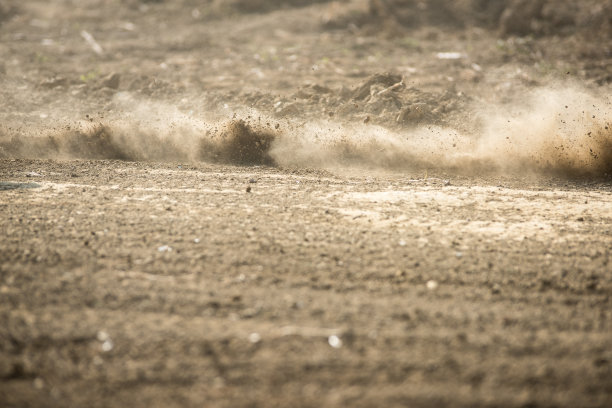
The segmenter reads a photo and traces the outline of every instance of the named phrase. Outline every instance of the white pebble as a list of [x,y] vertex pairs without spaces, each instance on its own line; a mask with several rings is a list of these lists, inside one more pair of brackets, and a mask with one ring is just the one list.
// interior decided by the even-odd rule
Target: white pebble
[[438,283],[434,280],[428,280],[426,284],[427,289],[431,290],[435,290],[438,286]]
[[101,330],[102,331],[98,331],[97,336],[98,341],[103,342],[109,339],[110,338],[109,334],[105,331]]
[[103,352],[108,352],[112,350],[114,346],[113,342],[109,339],[105,341],[104,341],[101,347]]
[[331,347],[335,348],[339,348],[342,346],[342,342],[340,338],[339,337],[335,335],[332,335],[328,337],[328,342]]

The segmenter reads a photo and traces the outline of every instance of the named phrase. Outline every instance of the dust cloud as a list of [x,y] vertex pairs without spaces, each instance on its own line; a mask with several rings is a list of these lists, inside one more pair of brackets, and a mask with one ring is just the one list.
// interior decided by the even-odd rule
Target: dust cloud
[[142,100],[126,92],[116,94],[113,112],[102,118],[88,117],[84,120],[75,120],[50,130],[32,128],[0,141],[0,156],[13,157],[110,159],[137,161],[205,161],[241,165],[268,165],[285,167],[339,169],[343,168],[382,169],[395,171],[436,170],[468,175],[502,173],[520,174],[531,173],[569,177],[609,178],[612,173],[612,131],[610,127],[612,108],[609,98],[593,95],[577,88],[553,89],[541,88],[515,97],[513,101],[501,104],[477,105],[469,107],[474,114],[470,132],[449,126],[424,125],[410,128],[354,123],[340,119],[304,120],[298,117],[278,118],[247,108],[238,108],[220,111],[184,112],[172,104]]
[[273,148],[272,155],[278,163],[287,166],[303,166],[332,167],[340,165],[377,167],[393,169],[420,169],[443,170],[464,174],[503,173],[523,174],[528,172],[570,177],[609,177],[612,173],[612,131],[610,127],[612,108],[609,100],[591,95],[585,91],[570,88],[561,90],[541,88],[516,97],[516,102],[475,107],[477,127],[469,134],[451,127],[423,126],[403,131],[368,125],[342,125],[329,121],[306,125],[289,137],[282,138]]

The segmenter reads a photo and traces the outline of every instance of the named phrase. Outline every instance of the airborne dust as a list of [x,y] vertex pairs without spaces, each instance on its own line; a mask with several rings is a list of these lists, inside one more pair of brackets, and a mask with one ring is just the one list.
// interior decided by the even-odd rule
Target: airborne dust
[[393,170],[441,170],[466,174],[497,173],[543,173],[571,177],[580,176],[605,177],[612,173],[612,107],[609,97],[596,96],[577,88],[544,87],[531,90],[505,104],[481,105],[473,102],[463,107],[465,122],[458,126],[429,124],[402,129],[398,127],[348,121],[334,118],[317,119],[279,118],[245,107],[234,107],[231,112],[183,112],[171,104],[141,100],[128,93],[120,93],[114,98],[115,112],[105,117],[69,121],[52,130],[45,129],[42,124],[23,129],[0,145],[2,155],[24,157],[175,161],[207,161],[243,165],[262,165],[332,169],[345,167]]
[[[134,2],[117,10],[119,18],[105,33],[72,29],[61,20],[67,6],[3,6],[2,18],[18,27],[21,19],[30,26],[31,37],[18,32],[7,45],[16,55],[1,65],[6,111],[0,116],[0,157],[111,159],[135,161],[209,161],[232,164],[335,169],[430,170],[464,174],[527,173],[608,178],[612,172],[612,108],[609,91],[609,50],[605,40],[610,34],[610,1],[589,0],[578,7],[572,2],[478,1],[434,2],[361,0],[295,9],[285,25],[275,15],[276,2],[216,1],[207,6],[185,0],[172,6],[161,2]],[[244,29],[229,33],[208,24],[226,13],[243,14]],[[132,69],[129,60],[112,62],[115,72],[100,67],[100,61],[140,54],[136,58],[142,69]],[[151,29],[163,29],[151,44],[140,37],[148,16],[153,19]],[[304,32],[300,49],[293,47],[290,29]],[[44,79],[34,85],[18,75],[24,70]],[[311,4],[297,0],[286,3],[287,7]],[[86,7],[74,15],[87,21]],[[136,49],[126,46],[133,37],[139,41]],[[51,35],[56,25],[62,28],[57,39]],[[88,67],[82,74],[69,72],[81,66]],[[254,53],[248,40],[261,45]],[[220,89],[213,97],[209,89]]]
[[0,0],[0,401],[2,406],[264,407],[612,407],[612,146],[612,0]]

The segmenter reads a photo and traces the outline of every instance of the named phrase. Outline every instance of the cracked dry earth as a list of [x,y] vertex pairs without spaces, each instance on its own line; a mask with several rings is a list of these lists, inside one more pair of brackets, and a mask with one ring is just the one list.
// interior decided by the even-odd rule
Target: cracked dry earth
[[114,406],[246,406],[528,406],[605,407],[612,403],[611,304],[612,193],[609,184],[506,177],[474,178],[427,174],[380,174],[373,176],[265,167],[238,167],[203,164],[2,159],[0,170],[9,180],[0,192],[0,285],[0,400],[5,407]]

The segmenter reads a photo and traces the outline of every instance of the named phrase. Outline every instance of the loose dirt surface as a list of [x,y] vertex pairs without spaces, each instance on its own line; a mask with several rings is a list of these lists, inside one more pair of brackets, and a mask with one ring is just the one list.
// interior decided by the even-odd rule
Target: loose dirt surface
[[202,407],[366,407],[389,406],[432,407],[608,407],[612,405],[612,140],[610,1],[424,1],[259,1],[233,0],[13,2],[0,0],[0,407]]

